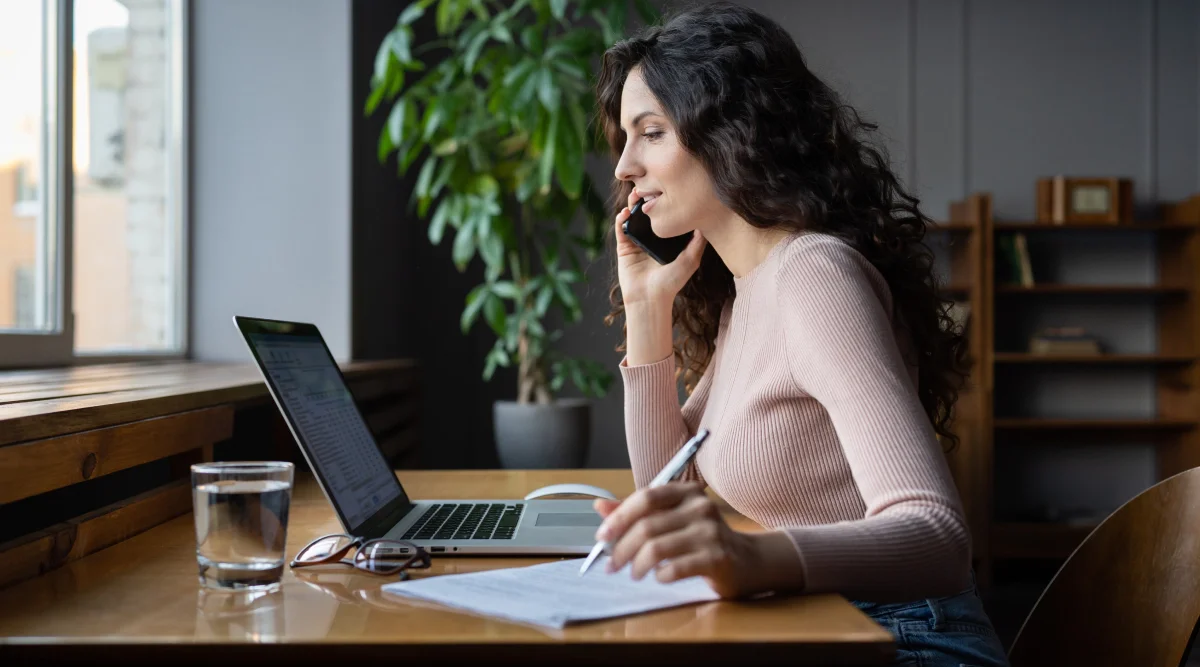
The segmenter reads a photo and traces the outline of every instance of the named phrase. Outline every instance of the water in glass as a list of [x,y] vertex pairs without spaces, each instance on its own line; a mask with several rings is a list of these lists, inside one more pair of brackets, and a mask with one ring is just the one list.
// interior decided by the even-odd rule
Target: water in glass
[[219,588],[242,589],[278,585],[284,566],[286,531],[291,490],[291,484],[285,481],[224,479],[196,485],[193,492],[197,541],[197,556],[201,581],[206,585]]

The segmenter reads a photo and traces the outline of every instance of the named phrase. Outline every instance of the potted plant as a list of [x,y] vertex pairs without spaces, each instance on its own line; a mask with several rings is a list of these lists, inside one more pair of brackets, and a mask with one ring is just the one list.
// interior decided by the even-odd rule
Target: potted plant
[[[454,264],[463,272],[477,256],[484,266],[484,281],[466,294],[460,325],[464,333],[482,320],[497,337],[481,372],[489,381],[498,367],[517,366],[516,400],[496,402],[493,411],[500,460],[505,467],[581,467],[586,457],[591,420],[589,399],[554,399],[569,379],[587,397],[603,397],[613,378],[602,363],[561,355],[553,346],[563,333],[553,322],[575,323],[583,316],[575,288],[584,280],[580,254],[591,262],[602,252],[611,215],[584,168],[585,155],[607,150],[592,124],[595,106],[592,72],[604,50],[623,36],[630,0],[419,0],[407,6],[378,49],[366,112],[389,111],[377,148],[381,163],[395,153],[400,174],[419,167],[413,198],[418,216],[428,221],[428,237],[435,246],[452,236]],[[412,26],[427,10],[436,12],[437,40],[415,45]],[[646,0],[632,2],[644,21],[654,21],[657,15]],[[428,64],[419,57],[433,50],[436,64]]]

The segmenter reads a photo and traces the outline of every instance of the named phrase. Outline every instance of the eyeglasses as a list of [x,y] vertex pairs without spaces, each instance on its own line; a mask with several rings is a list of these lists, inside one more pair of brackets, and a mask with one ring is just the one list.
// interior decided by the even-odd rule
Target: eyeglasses
[[[422,548],[410,542],[384,539],[365,540],[345,534],[330,534],[315,539],[302,548],[290,563],[290,567],[295,568],[338,563],[349,565],[368,573],[387,576],[399,573],[402,580],[408,579],[408,569],[431,567],[430,555]],[[353,558],[344,558],[351,550],[357,548]]]

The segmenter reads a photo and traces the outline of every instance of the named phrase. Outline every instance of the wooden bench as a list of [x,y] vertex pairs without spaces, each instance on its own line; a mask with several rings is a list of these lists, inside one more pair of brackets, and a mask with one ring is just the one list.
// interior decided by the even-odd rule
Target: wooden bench
[[[257,370],[251,366],[173,362],[145,364],[123,364],[36,371],[0,372],[0,531],[0,569],[0,587],[47,572],[191,511],[190,465],[200,461],[262,459],[291,460],[303,469],[304,463]],[[396,467],[414,467],[417,457],[419,399],[412,362],[356,362],[342,368],[355,399],[390,463]]]

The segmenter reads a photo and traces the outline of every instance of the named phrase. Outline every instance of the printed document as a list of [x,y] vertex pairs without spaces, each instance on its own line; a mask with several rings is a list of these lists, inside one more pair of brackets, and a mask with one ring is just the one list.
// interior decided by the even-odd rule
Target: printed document
[[632,580],[629,565],[614,574],[607,574],[603,568],[608,556],[602,556],[584,576],[578,576],[582,559],[572,559],[519,568],[501,569],[473,573],[432,576],[384,585],[381,590],[389,594],[438,603],[470,612],[560,629],[569,623],[615,617],[719,599],[703,578],[697,577],[666,584],[658,583],[652,571],[640,581]]

